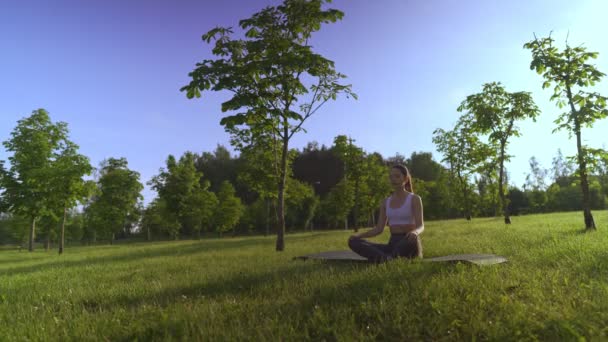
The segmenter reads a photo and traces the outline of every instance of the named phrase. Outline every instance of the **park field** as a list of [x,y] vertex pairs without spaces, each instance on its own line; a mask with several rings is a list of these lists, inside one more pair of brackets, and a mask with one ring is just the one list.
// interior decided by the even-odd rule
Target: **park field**
[[[449,264],[399,260],[377,265],[292,260],[293,256],[330,250],[345,249],[349,231],[295,233],[286,235],[286,252],[274,252],[275,237],[231,237],[170,242],[137,243],[67,248],[64,255],[39,249],[32,253],[5,249],[0,251],[0,341],[93,340],[131,341],[168,340],[193,341],[251,340],[286,341],[310,340],[318,341],[387,340],[391,341],[532,340],[559,341],[608,340],[608,211],[596,212],[594,216],[599,228],[596,232],[584,233],[582,212],[513,217],[513,224],[506,227],[500,218],[427,222],[422,236],[425,257],[462,253],[492,253],[508,257],[509,263],[481,267],[465,264]],[[386,241],[386,233],[375,241]]]

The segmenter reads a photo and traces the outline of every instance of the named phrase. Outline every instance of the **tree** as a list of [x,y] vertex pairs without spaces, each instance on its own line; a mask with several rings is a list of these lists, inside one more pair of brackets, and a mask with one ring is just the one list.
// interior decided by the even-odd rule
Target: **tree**
[[535,156],[532,156],[529,160],[530,169],[530,173],[526,177],[526,184],[525,188],[533,190],[545,190],[547,186],[545,182],[548,172],[547,170],[541,167]]
[[464,213],[467,220],[471,220],[472,210],[472,192],[469,183],[469,177],[483,165],[485,161],[494,157],[494,148],[481,142],[477,135],[473,134],[471,124],[472,120],[471,116],[464,114],[458,121],[454,128],[450,131],[446,131],[440,128],[433,131],[433,141],[436,145],[438,151],[444,155],[443,162],[448,163],[450,171],[458,181],[457,185],[463,196],[462,200]]
[[[277,217],[278,217],[277,197],[276,186],[278,183],[280,175],[280,170],[278,154],[279,152],[279,141],[272,135],[260,135],[247,144],[239,146],[241,152],[240,159],[241,161],[237,178],[239,184],[251,191],[261,198],[265,202],[266,208],[266,235],[268,235],[270,230],[270,212],[271,204]],[[288,154],[287,165],[291,165],[296,154],[293,150]],[[291,168],[287,168],[287,179],[291,178]]]
[[168,213],[170,213],[171,222],[175,217],[180,223],[177,231],[171,231],[172,237],[179,238],[180,229],[183,232],[193,233],[200,237],[200,232],[204,224],[208,222],[211,218],[215,209],[215,199],[213,194],[208,191],[210,184],[207,180],[202,179],[203,174],[196,169],[195,162],[198,157],[194,154],[190,152],[186,152],[177,162],[174,156],[169,155],[166,162],[167,168],[161,169],[159,175],[154,176],[149,183],[153,189],[157,191],[165,206]]
[[575,166],[571,162],[569,158],[565,158],[562,153],[560,148],[558,148],[556,156],[552,160],[552,169],[551,169],[554,182],[558,182],[561,179],[570,177],[575,171]]
[[110,158],[101,162],[100,173],[100,177],[98,181],[96,193],[92,202],[87,208],[89,224],[106,235],[112,244],[116,233],[122,231],[127,223],[129,217],[134,212],[139,210],[138,206],[138,202],[142,197],[140,193],[144,186],[139,181],[139,173],[128,168],[128,161],[124,158]]
[[347,178],[343,178],[330,192],[324,200],[323,204],[325,212],[330,223],[337,225],[340,221],[344,222],[344,229],[347,230],[347,217],[354,205],[355,199],[355,192],[353,184]]
[[514,122],[530,118],[535,121],[540,112],[529,92],[522,92],[510,93],[498,82],[484,84],[482,92],[467,97],[459,107],[457,111],[467,111],[471,113],[473,131],[482,134],[489,134],[488,138],[491,143],[498,144],[498,159],[499,177],[498,188],[506,225],[511,223],[504,189],[504,163],[511,158],[506,152],[510,137],[519,137],[521,134]]
[[209,190],[214,193],[218,192],[222,182],[226,180],[233,184],[237,184],[237,173],[238,171],[237,160],[231,156],[230,151],[225,146],[218,144],[213,152],[204,152],[199,156],[196,157],[195,164],[197,171],[201,172],[210,183]]
[[543,89],[554,86],[551,100],[556,101],[558,108],[568,107],[568,111],[559,115],[555,122],[558,126],[553,131],[567,130],[570,135],[576,135],[578,171],[583,197],[582,201],[585,226],[587,230],[596,229],[590,206],[590,199],[587,163],[591,150],[582,144],[582,130],[584,126],[590,128],[595,122],[608,116],[608,110],[606,106],[607,98],[596,92],[589,92],[581,89],[585,87],[594,86],[605,74],[601,72],[593,65],[587,62],[598,57],[598,52],[588,52],[584,46],[572,47],[566,42],[565,50],[560,51],[553,45],[554,41],[550,36],[546,38],[535,39],[525,44],[524,48],[531,50],[532,58],[530,69],[534,70],[544,78]]
[[285,203],[286,201],[286,224],[292,228],[298,226],[298,225],[305,229],[314,215],[318,202],[318,198],[316,197],[312,186],[290,177],[287,181],[286,194]]
[[239,198],[235,196],[235,191],[233,185],[224,180],[217,195],[218,200],[218,204],[215,215],[215,222],[217,231],[221,237],[223,233],[232,230],[239,221],[244,210],[243,206]]
[[428,152],[413,152],[409,158],[407,159],[406,164],[413,177],[425,181],[437,181],[441,176],[445,169],[440,164],[433,160],[432,153]]
[[379,216],[379,203],[391,193],[392,189],[388,176],[389,172],[389,168],[385,164],[381,155],[377,153],[367,154],[365,161],[366,165],[365,169],[367,174],[365,187],[367,192],[363,191],[364,195],[361,200],[362,211],[371,214],[371,224],[375,226],[376,220],[376,212]]
[[[218,91],[227,90],[233,93],[233,97],[222,104],[222,112],[242,110],[236,114],[225,117],[220,122],[233,137],[233,141],[250,141],[261,135],[274,134],[280,141],[280,175],[277,186],[277,194],[279,213],[276,250],[283,251],[285,226],[284,201],[289,143],[294,134],[302,130],[302,124],[329,100],[335,100],[340,93],[355,97],[350,86],[338,83],[345,76],[335,71],[333,62],[312,51],[309,41],[313,32],[318,31],[323,23],[335,22],[343,17],[343,13],[335,9],[321,10],[324,0],[303,1],[299,0],[285,0],[284,4],[274,7],[267,7],[250,18],[239,21],[239,25],[245,32],[245,39],[231,39],[233,32],[231,28],[216,27],[202,36],[207,43],[215,39],[215,46],[211,52],[220,58],[213,60],[203,60],[189,75],[193,81],[180,89],[187,92],[187,98],[199,97],[202,90]],[[312,94],[308,99],[306,94]]]
[[157,196],[153,201],[152,200],[144,210],[142,220],[142,226],[146,231],[147,239],[148,241],[152,240],[152,235],[160,235],[165,233],[174,239],[179,235],[180,224],[176,217],[168,210],[165,201]]
[[[334,140],[333,150],[343,163],[344,175],[344,179],[352,186],[354,191],[353,216],[354,220],[353,224],[355,232],[357,232],[359,227],[359,211],[361,200],[361,188],[363,184],[365,184],[367,175],[366,173],[365,154],[363,149],[353,144],[353,139],[343,135],[338,135]],[[345,227],[348,227],[348,214],[345,219]]]
[[78,145],[66,140],[62,150],[55,158],[55,162],[53,163],[52,182],[51,188],[53,188],[52,197],[57,205],[63,212],[63,217],[59,241],[59,254],[63,254],[65,239],[65,227],[67,214],[78,202],[82,202],[92,194],[94,190],[94,183],[86,181],[82,178],[86,175],[90,175],[93,169],[87,157],[78,153]]
[[7,151],[14,153],[9,158],[11,168],[5,169],[4,161],[0,161],[0,186],[4,191],[0,200],[0,210],[11,212],[28,219],[30,223],[28,251],[33,251],[34,245],[36,222],[41,216],[49,214],[51,207],[50,201],[54,190],[52,186],[54,156],[61,147],[67,140],[68,129],[67,124],[62,122],[52,123],[47,110],[39,109],[32,112],[32,116],[19,120],[11,134],[11,138],[3,143]]

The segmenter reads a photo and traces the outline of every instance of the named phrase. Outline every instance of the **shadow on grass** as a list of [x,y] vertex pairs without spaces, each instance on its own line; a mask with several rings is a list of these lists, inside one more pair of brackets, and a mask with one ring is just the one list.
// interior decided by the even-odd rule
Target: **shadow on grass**
[[[282,267],[270,272],[260,273],[250,273],[240,272],[232,278],[189,286],[178,287],[167,289],[148,295],[135,297],[128,295],[121,296],[110,302],[104,299],[99,305],[104,305],[108,309],[115,307],[136,307],[143,304],[152,303],[164,306],[178,302],[186,298],[209,298],[229,296],[258,296],[261,290],[273,291],[267,287],[270,281],[277,281],[295,284],[305,281],[311,274],[331,268],[332,276],[359,272],[368,268],[385,267],[407,267],[414,263],[420,263],[420,261],[409,261],[403,260],[393,261],[386,264],[364,263],[349,263],[345,262],[331,263],[315,260],[294,260]],[[445,269],[439,265],[426,265],[411,271],[411,277],[431,276]],[[379,279],[381,284],[386,281],[396,280],[403,281],[398,274],[389,273],[373,276]],[[366,288],[354,285],[347,287],[368,293]],[[382,293],[382,286],[375,286],[378,293]],[[379,283],[373,280],[369,282]]]
[[[297,284],[303,282],[317,271],[332,267],[332,277],[342,279],[349,274],[360,272],[368,268],[384,267],[376,264],[366,263],[348,263],[330,264],[312,261],[294,261],[284,268],[269,272],[257,274],[249,274],[241,273],[227,280],[176,287],[141,296],[122,295],[109,302],[106,298],[92,298],[81,302],[88,311],[128,309],[135,309],[143,305],[156,305],[163,307],[180,303],[187,303],[197,300],[229,301],[242,299],[271,298],[276,291],[281,291],[282,284]],[[259,312],[274,313],[287,312],[290,317],[283,317],[285,324],[297,325],[307,330],[306,334],[299,334],[299,336],[307,336],[317,340],[336,340],[330,336],[323,335],[312,322],[293,322],[299,317],[311,317],[311,313],[320,305],[324,307],[349,309],[363,301],[385,298],[386,294],[385,284],[407,281],[402,273],[388,272],[371,272],[370,277],[332,286],[324,286],[325,282],[316,286],[302,288],[300,293],[291,293],[296,302],[283,303],[282,301],[261,301],[257,305]],[[135,334],[123,335],[119,332],[111,338],[120,340],[143,336],[154,339],[165,336],[168,331],[175,331],[188,335],[188,327],[176,320],[171,322],[160,322],[163,324],[151,324]],[[432,277],[443,268],[436,265],[426,265],[427,267],[412,268],[406,276],[414,279],[425,277]],[[359,324],[369,324],[370,316],[355,309],[356,319]],[[408,267],[410,262],[406,261],[397,267]],[[279,288],[268,287],[273,281]],[[335,326],[341,326],[338,321]]]
[[[295,283],[303,281],[322,267],[321,263],[315,262],[290,262],[270,272],[258,273],[250,273],[240,272],[231,278],[188,286],[183,286],[165,289],[147,295],[134,297],[127,294],[115,297],[113,301],[109,301],[105,298],[87,300],[82,303],[86,309],[96,309],[100,308],[112,310],[121,307],[128,307],[132,308],[151,303],[158,305],[165,306],[186,300],[205,298],[212,298],[228,296],[259,296],[260,291],[268,286],[269,282],[276,281]],[[341,273],[353,272],[374,265],[368,264],[342,264],[334,266],[334,271]]]
[[[38,263],[31,265],[4,268],[0,268],[0,275],[27,274],[42,271],[49,268],[68,268],[126,262],[131,262],[144,259],[160,258],[170,256],[180,256],[229,250],[263,246],[266,248],[274,250],[275,242],[272,238],[254,238],[236,239],[224,238],[226,239],[202,240],[195,240],[186,244],[180,241],[179,244],[167,246],[167,242],[159,243],[137,243],[132,245],[134,250],[118,251],[114,254],[101,256],[80,256],[80,259],[76,260],[68,259],[72,257],[79,257],[78,254],[69,256],[70,250],[66,250],[66,255],[62,256],[56,255],[35,259],[36,261],[52,259],[52,261]],[[288,237],[290,242],[310,240],[323,234],[314,234]],[[106,248],[125,248],[125,245],[115,247],[111,246],[102,246]],[[31,259],[25,259],[17,261],[20,263],[33,261]],[[87,247],[79,251],[87,250],[94,247]]]

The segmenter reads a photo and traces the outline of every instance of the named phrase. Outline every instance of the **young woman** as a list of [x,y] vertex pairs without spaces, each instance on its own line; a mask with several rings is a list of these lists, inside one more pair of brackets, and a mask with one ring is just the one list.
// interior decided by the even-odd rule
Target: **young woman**
[[[351,236],[348,241],[349,247],[355,252],[371,261],[378,262],[384,262],[399,257],[413,258],[422,256],[422,247],[419,236],[424,229],[422,199],[413,193],[411,177],[406,167],[402,165],[396,165],[391,168],[389,177],[394,190],[391,196],[380,203],[380,216],[376,227],[363,233]],[[388,244],[376,244],[363,239],[381,234],[388,222],[391,234]]]

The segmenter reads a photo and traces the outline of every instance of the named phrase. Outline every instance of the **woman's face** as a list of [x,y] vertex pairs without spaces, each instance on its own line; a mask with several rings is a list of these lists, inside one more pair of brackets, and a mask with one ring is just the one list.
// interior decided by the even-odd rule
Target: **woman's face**
[[395,168],[391,168],[390,174],[389,175],[389,179],[390,181],[392,186],[396,188],[399,188],[403,186],[405,182],[405,177],[399,169]]

